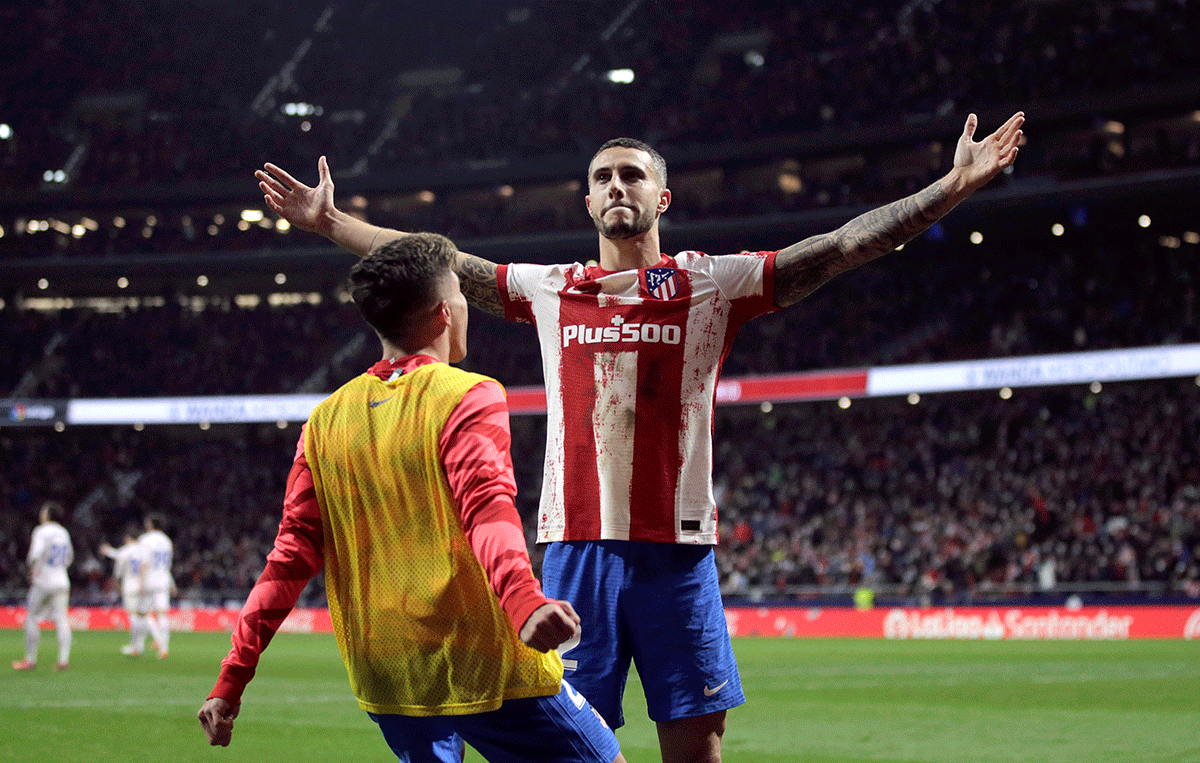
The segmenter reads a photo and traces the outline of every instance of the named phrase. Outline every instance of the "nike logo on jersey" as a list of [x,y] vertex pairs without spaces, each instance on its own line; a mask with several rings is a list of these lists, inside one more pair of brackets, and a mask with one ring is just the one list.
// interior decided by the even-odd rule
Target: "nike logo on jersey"
[[711,697],[718,693],[721,689],[729,683],[728,679],[711,690],[706,684],[703,690],[705,697]]
[[377,407],[388,401],[394,397],[394,395],[383,399],[369,401],[369,407],[373,408]]

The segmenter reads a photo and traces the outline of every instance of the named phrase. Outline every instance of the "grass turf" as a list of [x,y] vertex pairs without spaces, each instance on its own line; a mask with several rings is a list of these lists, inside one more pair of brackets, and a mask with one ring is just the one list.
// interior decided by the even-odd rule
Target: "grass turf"
[[[1200,763],[1200,643],[1176,641],[1102,642],[902,642],[843,640],[738,639],[735,644],[749,703],[730,712],[724,759],[730,762],[896,763],[1082,761]],[[120,656],[124,633],[76,632],[70,671],[55,673],[53,632],[44,632],[38,669],[30,672],[0,671],[0,760],[23,761],[51,756],[59,763],[127,763],[141,761],[285,760],[289,763],[332,760],[395,761],[373,724],[354,702],[332,636],[281,634],[275,639],[246,695],[230,749],[208,748],[195,717],[228,647],[227,634],[174,634],[169,660]],[[654,724],[647,720],[636,677],[631,677],[626,703],[627,725],[617,734],[629,763],[658,761]],[[23,634],[0,630],[0,642],[14,659],[23,652]]]

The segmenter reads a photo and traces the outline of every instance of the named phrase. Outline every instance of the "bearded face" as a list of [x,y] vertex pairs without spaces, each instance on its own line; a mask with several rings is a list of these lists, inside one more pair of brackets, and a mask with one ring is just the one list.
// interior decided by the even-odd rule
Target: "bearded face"
[[599,233],[608,240],[624,240],[641,236],[653,228],[668,196],[657,180],[648,155],[643,151],[621,147],[606,149],[595,157],[589,171],[589,191],[587,199],[587,208]]
[[634,238],[648,232],[653,226],[657,215],[655,209],[644,210],[638,210],[625,202],[617,202],[599,214],[592,214],[594,224],[601,235],[610,240],[620,240]]

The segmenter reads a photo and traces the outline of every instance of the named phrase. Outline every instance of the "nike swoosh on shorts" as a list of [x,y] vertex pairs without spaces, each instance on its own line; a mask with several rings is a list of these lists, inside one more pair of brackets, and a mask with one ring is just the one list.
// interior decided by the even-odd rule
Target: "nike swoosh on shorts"
[[703,691],[705,696],[709,697],[713,696],[720,691],[723,687],[729,683],[729,679],[714,688],[709,688],[706,684]]

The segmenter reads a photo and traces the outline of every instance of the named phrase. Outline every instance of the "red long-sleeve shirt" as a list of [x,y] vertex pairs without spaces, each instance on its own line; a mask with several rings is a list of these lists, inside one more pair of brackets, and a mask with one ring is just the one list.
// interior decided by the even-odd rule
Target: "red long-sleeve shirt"
[[[439,440],[439,454],[450,490],[456,500],[468,542],[487,573],[490,585],[517,632],[534,611],[551,600],[546,598],[532,572],[521,522],[514,505],[516,489],[511,460],[508,409],[502,389],[496,382],[482,382],[469,390],[451,414]],[[265,568],[242,609],[232,635],[232,648],[222,663],[220,675],[210,697],[219,697],[236,706],[258,663],[259,657],[291,610],[310,579],[320,571],[325,561],[321,515],[304,449],[305,436],[302,431],[289,475],[279,531]],[[369,372],[386,380],[396,370],[408,372],[435,359],[419,355],[377,363]]]

